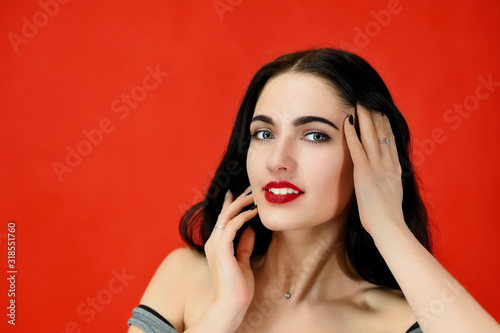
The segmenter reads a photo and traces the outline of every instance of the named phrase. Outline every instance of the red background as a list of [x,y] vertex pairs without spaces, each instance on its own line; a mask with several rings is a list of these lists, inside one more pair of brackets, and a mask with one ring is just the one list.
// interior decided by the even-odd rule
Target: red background
[[[500,252],[498,208],[499,164],[500,87],[480,88],[479,76],[500,83],[500,2],[495,0],[440,2],[429,0],[304,1],[222,0],[227,10],[218,14],[212,1],[73,1],[55,6],[53,0],[1,1],[0,6],[0,188],[1,331],[18,332],[126,332],[126,321],[160,262],[171,250],[182,245],[177,229],[182,210],[199,199],[226,145],[239,101],[253,73],[264,63],[280,54],[308,47],[351,45],[380,72],[410,124],[414,140],[418,140],[416,161],[435,228],[439,260],[496,319],[500,320],[500,267],[498,257]],[[67,148],[85,147],[83,130],[92,131],[107,117],[113,128],[71,172],[62,173],[60,180],[53,169],[54,161],[65,164]],[[17,221],[16,327],[7,324],[7,223]],[[170,73],[122,120],[110,105],[123,94],[139,94],[149,66]],[[465,101],[473,111],[446,121],[446,111]],[[36,32],[22,26],[35,21],[39,26]],[[125,273],[127,280],[121,282],[114,277],[115,272]],[[473,104],[477,88],[482,95],[478,105]],[[98,296],[97,311],[87,303]],[[45,2],[52,15],[40,14]],[[380,12],[392,9],[390,20]],[[441,136],[431,137],[436,128]]]

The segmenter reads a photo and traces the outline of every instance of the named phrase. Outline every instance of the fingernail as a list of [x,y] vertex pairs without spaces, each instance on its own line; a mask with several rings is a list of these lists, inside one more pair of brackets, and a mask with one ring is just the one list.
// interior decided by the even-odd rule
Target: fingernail
[[244,195],[247,196],[253,193],[252,192],[252,191],[249,192]]
[[227,199],[228,195],[229,197],[230,190],[228,190],[225,195],[224,200]]
[[349,116],[349,121],[350,125],[353,125],[354,123],[354,119],[352,114],[350,115]]
[[253,210],[257,208],[257,205],[255,204],[253,204],[250,209],[251,210]]
[[246,189],[245,192],[250,190],[251,188],[250,184]]

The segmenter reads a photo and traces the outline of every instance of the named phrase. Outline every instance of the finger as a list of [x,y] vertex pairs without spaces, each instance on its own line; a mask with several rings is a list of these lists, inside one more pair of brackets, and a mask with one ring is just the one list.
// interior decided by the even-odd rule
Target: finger
[[370,114],[375,131],[376,135],[376,138],[379,140],[385,139],[387,136],[387,130],[383,117],[382,113],[378,112],[370,112]]
[[396,142],[394,133],[391,126],[390,122],[387,116],[384,116],[384,122],[389,134],[388,137],[391,141],[390,145],[389,143],[390,148],[390,152],[392,160],[396,165],[400,165]]
[[[226,192],[224,199],[223,204],[221,211],[231,204],[234,199],[234,196],[230,189]],[[242,194],[248,194],[248,193],[251,189],[251,187],[249,185],[247,188]]]
[[253,249],[255,241],[255,231],[249,227],[244,230],[240,238],[236,251],[236,259],[243,264],[249,267],[250,265],[250,259]]
[[344,122],[344,131],[347,143],[354,165],[358,165],[361,163],[365,162],[367,158],[363,147],[361,143],[358,138],[356,131],[353,125],[351,125],[347,117]]
[[375,152],[378,152],[378,140],[377,135],[370,112],[365,108],[359,104],[356,105],[357,114],[361,136],[361,142],[364,148],[367,157],[370,161],[374,151]]
[[233,195],[231,191],[229,190],[228,190],[225,195],[224,201],[223,202],[222,211],[227,207],[228,207],[233,200]]
[[232,194],[230,193],[226,199],[223,205],[223,209],[222,209],[218,219],[217,226],[224,226],[232,219],[240,213],[243,208],[249,205],[253,202],[253,195],[248,192],[243,192],[239,197],[232,201]]
[[240,213],[240,214],[230,220],[230,222],[225,225],[224,232],[222,237],[224,237],[226,242],[229,243],[233,241],[235,237],[238,230],[242,227],[244,223],[248,221],[257,215],[258,211],[257,210],[257,206],[254,205],[251,209]]
[[373,162],[377,162],[391,160],[390,152],[390,148],[388,144],[382,141],[388,138],[390,139],[389,129],[387,127],[385,122],[384,117],[381,112],[371,112],[371,115],[375,130],[377,138],[377,151],[373,151],[373,155],[369,156],[369,159]]

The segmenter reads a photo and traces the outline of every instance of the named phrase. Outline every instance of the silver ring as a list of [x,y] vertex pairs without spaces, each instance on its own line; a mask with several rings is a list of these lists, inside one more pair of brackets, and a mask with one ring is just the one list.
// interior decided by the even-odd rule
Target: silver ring
[[392,141],[388,138],[387,138],[383,140],[381,140],[380,139],[379,144],[385,144],[383,143],[387,144],[390,144],[391,142]]
[[223,229],[226,227],[224,226],[215,226],[215,229]]

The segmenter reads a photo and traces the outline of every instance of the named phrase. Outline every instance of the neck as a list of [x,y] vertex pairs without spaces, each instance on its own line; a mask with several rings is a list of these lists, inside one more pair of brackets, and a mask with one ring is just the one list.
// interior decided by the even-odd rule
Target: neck
[[339,281],[352,271],[346,263],[343,242],[343,225],[327,223],[308,230],[284,231],[275,231],[262,265],[261,269],[268,278],[269,283],[280,288],[284,296],[287,291],[294,300],[301,300],[307,297],[321,294],[324,286],[320,281],[328,281],[330,287],[333,280]]

